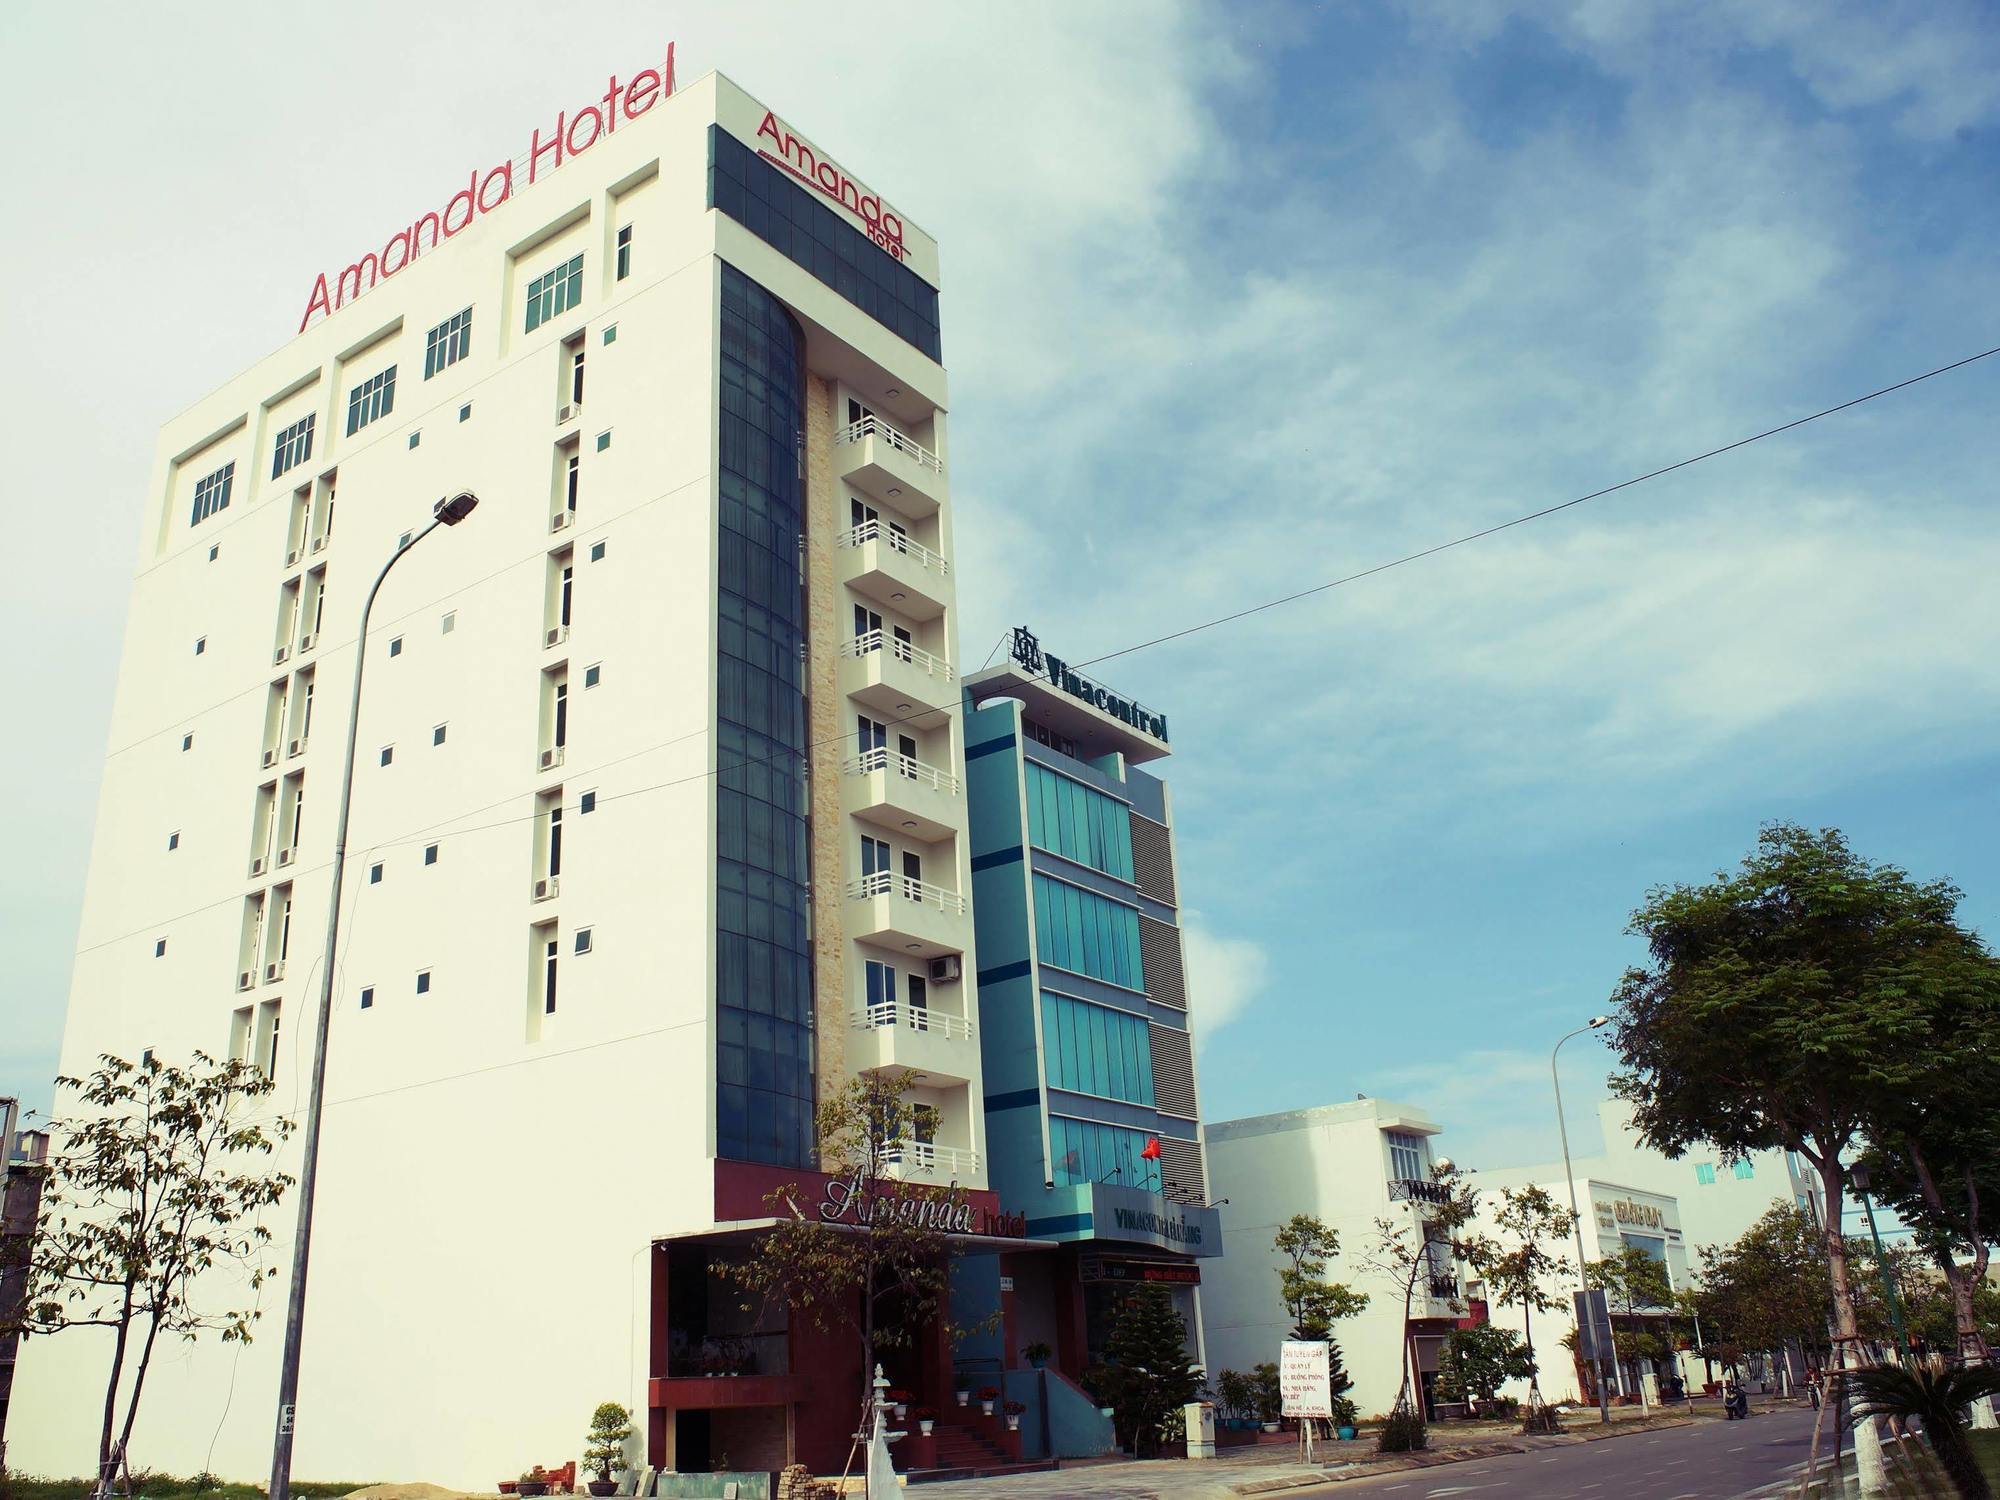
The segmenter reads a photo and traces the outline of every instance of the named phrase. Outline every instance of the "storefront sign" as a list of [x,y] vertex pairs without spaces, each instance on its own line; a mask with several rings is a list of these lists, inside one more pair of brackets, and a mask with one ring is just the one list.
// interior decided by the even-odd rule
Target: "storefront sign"
[[[757,131],[759,155],[831,200],[861,221],[871,241],[898,261],[905,259],[904,226],[899,215],[884,208],[878,196],[865,191],[835,163],[815,152],[811,146],[779,123],[767,109]],[[769,140],[770,150],[760,143]]]
[[1608,1229],[1623,1225],[1632,1225],[1660,1229],[1666,1227],[1664,1212],[1658,1206],[1622,1199],[1612,1202],[1597,1199],[1594,1205],[1600,1227]]
[[1046,675],[1053,686],[1121,720],[1164,744],[1168,742],[1167,722],[1165,718],[1115,694],[1077,673],[1063,661],[1044,652],[1032,632],[1025,627],[1016,627],[1013,632],[1012,654],[1015,661],[1030,672]]
[[1279,1368],[1282,1415],[1286,1417],[1328,1419],[1332,1417],[1330,1379],[1330,1346],[1327,1341],[1287,1340],[1281,1346]]
[[[317,277],[299,328],[301,334],[316,316],[326,316],[415,260],[421,254],[470,226],[475,218],[506,203],[514,190],[514,161],[505,161],[484,171],[472,170],[464,188],[450,197],[441,212],[428,212],[390,236],[378,254],[372,250],[335,274],[331,288],[324,272]],[[559,111],[547,139],[535,128],[527,155],[525,188],[614,131],[621,120],[632,121],[674,92],[674,44],[669,42],[661,69],[646,68],[622,84],[614,73],[602,99],[571,112]],[[422,236],[427,227],[432,235],[427,245]]]
[[863,1178],[858,1172],[850,1178],[828,1178],[818,1212],[821,1221],[831,1223],[898,1225],[961,1235],[975,1233],[975,1211],[956,1184],[935,1194],[921,1190],[909,1193],[877,1191],[871,1195],[865,1190]]
[[1178,1204],[1146,1190],[1110,1184],[1094,1184],[1090,1185],[1091,1237],[1100,1240],[1141,1242],[1195,1257],[1221,1254],[1219,1214],[1213,1208]]
[[1079,1279],[1086,1283],[1109,1282],[1150,1283],[1174,1285],[1198,1285],[1202,1282],[1199,1266],[1155,1262],[1086,1257],[1079,1262]]

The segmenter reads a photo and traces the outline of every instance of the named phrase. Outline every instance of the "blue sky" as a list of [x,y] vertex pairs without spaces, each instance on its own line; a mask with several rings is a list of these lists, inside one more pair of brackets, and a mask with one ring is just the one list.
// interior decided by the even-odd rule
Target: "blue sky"
[[[61,205],[7,239],[12,346],[42,351],[2,372],[20,545],[50,562],[6,591],[10,700],[47,705],[0,753],[12,786],[0,927],[9,976],[0,1075],[34,1099],[53,1063],[146,466],[158,422],[289,336],[314,271],[597,85],[679,39],[684,77],[717,66],[772,103],[942,240],[965,659],[1020,622],[1079,662],[1573,496],[1999,342],[2000,21],[1982,5],[1581,4],[1176,7],[594,6],[553,30],[539,6],[351,7],[340,29],[246,5],[130,15],[112,32],[76,10],[10,11],[0,25],[10,55],[45,59],[0,105],[15,140],[63,112],[12,168],[17,201]],[[1699,878],[1739,857],[1768,817],[1841,825],[1867,854],[1962,882],[1972,923],[2000,929],[2000,623],[1996,361],[1559,517],[1239,623],[1104,664],[1102,678],[1170,714],[1206,1108],[1212,1119],[1384,1092],[1431,1109],[1460,1160],[1489,1167],[1553,1154],[1547,1047],[1600,1006],[1634,949],[1621,928],[1650,883]],[[1586,1144],[1605,1057],[1576,1043],[1564,1053]],[[72,108],[82,75],[121,80]]]

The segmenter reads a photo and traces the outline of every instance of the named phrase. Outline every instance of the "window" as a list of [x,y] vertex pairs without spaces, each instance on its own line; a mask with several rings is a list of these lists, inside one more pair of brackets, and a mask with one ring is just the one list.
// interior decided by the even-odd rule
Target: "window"
[[1384,1132],[1389,1150],[1392,1181],[1428,1181],[1427,1153],[1423,1137],[1406,1132]]
[[380,861],[369,865],[368,879],[370,884],[380,883],[383,877],[384,866]]
[[582,793],[579,798],[578,809],[580,815],[587,815],[595,810],[597,794],[593,789]]
[[197,638],[194,648],[194,653],[198,656],[205,653],[206,640],[205,636]]
[[607,430],[598,434],[595,441],[596,450],[602,452],[607,450],[611,444],[611,432]]
[[440,724],[433,729],[433,746],[440,746],[446,743],[448,725]]
[[359,1008],[365,1010],[373,1007],[375,990],[372,986],[363,986],[359,993]]
[[1133,880],[1130,810],[1126,804],[1029,760],[1025,764],[1030,836],[1035,846],[1129,882]]
[[1051,1155],[1050,1176],[1058,1186],[1105,1182],[1161,1193],[1162,1185],[1159,1161],[1148,1161],[1143,1156],[1149,1132],[1056,1115],[1049,1116]]
[[350,390],[346,428],[347,435],[351,436],[362,427],[392,412],[395,390],[396,366],[392,365]]
[[869,960],[864,963],[866,1005],[872,1011],[875,1007],[895,1004],[898,998],[896,971],[893,966],[879,961]]
[[310,458],[317,413],[309,413],[280,432],[275,440],[273,464],[270,476],[274,479]]
[[407,531],[401,534],[398,543],[398,551],[402,550],[410,546],[414,536],[414,532]]
[[584,676],[584,685],[586,689],[594,688],[601,682],[601,664],[592,664],[585,667]]
[[1038,957],[1040,961],[1135,990],[1144,990],[1137,910],[1098,894],[1036,873],[1033,878]]
[[181,748],[184,753],[192,749],[194,737],[191,733],[183,736]]
[[544,953],[544,984],[543,988],[544,1014],[554,1014],[556,1009],[558,974],[558,940],[551,938],[546,941]]
[[1697,1163],[1694,1168],[1697,1181],[1699,1185],[1712,1185],[1717,1181],[1714,1163]]
[[471,307],[467,308],[429,330],[427,335],[424,374],[426,380],[463,358],[469,350]]
[[615,279],[622,281],[629,276],[631,268],[632,226],[628,224],[619,228],[616,238],[616,260]]
[[380,766],[387,767],[393,762],[394,746],[383,746],[380,752]]
[[391,639],[389,646],[389,654],[392,658],[401,655],[403,647],[403,637],[399,636]]
[[592,544],[589,550],[589,560],[593,562],[601,560],[605,557],[607,549],[606,543],[600,540]]
[[461,406],[458,415],[458,420],[462,423],[468,421],[472,413],[473,407],[471,403],[466,403]]
[[407,445],[409,449],[414,449],[420,445],[421,435],[420,430],[410,432]]
[[156,940],[155,953],[155,958],[164,956],[167,944],[165,938]]
[[610,324],[605,327],[602,334],[602,344],[609,345],[616,342],[618,329],[616,324]]
[[576,931],[574,938],[574,952],[580,955],[589,953],[593,951],[593,928],[581,928]]
[[1051,1087],[1149,1105],[1154,1103],[1149,1023],[1141,1015],[1046,992],[1041,995],[1042,1027],[1046,1077]]
[[439,844],[433,843],[424,847],[423,863],[427,866],[435,865],[438,861],[439,853]]
[[1023,720],[1024,728],[1029,738],[1050,749],[1074,759],[1079,758],[1073,739],[1053,732],[1035,721]]
[[796,184],[785,170],[762,162],[755,151],[715,125],[709,129],[708,206],[726,214],[933,360],[941,360],[937,290],[822,201],[818,192]]
[[579,255],[530,282],[526,296],[526,318],[525,331],[532,332],[543,323],[580,303],[582,279],[583,255]]
[[167,847],[170,852],[178,849],[180,840],[180,835],[179,831],[174,831],[170,833],[167,843]]
[[217,560],[219,556],[219,543],[210,547],[208,555],[208,560],[212,562]]
[[1754,1163],[1747,1159],[1735,1161],[1732,1167],[1734,1177],[1739,1180],[1751,1180],[1754,1176]]
[[584,391],[585,350],[579,338],[571,355],[570,380],[570,404],[580,407]]
[[227,508],[232,494],[234,461],[197,481],[194,492],[190,525],[194,525]]
[[429,993],[431,985],[431,971],[427,969],[416,972],[415,992],[420,995]]
[[450,635],[455,629],[455,610],[443,615],[441,619],[441,633]]

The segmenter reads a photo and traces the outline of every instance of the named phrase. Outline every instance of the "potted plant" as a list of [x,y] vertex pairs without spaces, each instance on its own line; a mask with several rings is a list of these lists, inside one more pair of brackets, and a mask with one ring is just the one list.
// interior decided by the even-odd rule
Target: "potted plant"
[[1334,1397],[1330,1405],[1331,1420],[1341,1441],[1353,1441],[1357,1434],[1358,1409],[1352,1398],[1342,1395]]
[[914,1409],[914,1415],[919,1425],[920,1435],[927,1438],[932,1436],[937,1413],[933,1406],[921,1405]]
[[908,1389],[892,1388],[886,1392],[886,1398],[891,1406],[894,1419],[899,1422],[906,1420],[909,1404],[912,1398]]
[[996,1403],[1001,1395],[999,1391],[995,1386],[987,1385],[980,1388],[977,1393],[983,1415],[989,1417],[994,1415]]
[[586,1437],[584,1460],[586,1468],[597,1470],[597,1478],[589,1481],[586,1488],[593,1497],[611,1496],[616,1487],[612,1477],[613,1470],[623,1466],[625,1445],[632,1435],[630,1410],[619,1403],[607,1401],[595,1408]]
[[1253,1405],[1253,1388],[1250,1379],[1239,1371],[1225,1369],[1216,1377],[1215,1386],[1225,1425],[1233,1429],[1240,1429],[1247,1425],[1247,1414]]
[[1265,1433],[1279,1432],[1282,1407],[1282,1396],[1278,1366],[1273,1362],[1265,1362],[1254,1367],[1252,1378],[1255,1410]]
[[1044,1369],[1053,1352],[1050,1345],[1040,1340],[1028,1344],[1023,1351],[1031,1366],[1036,1369]]
[[517,1493],[526,1500],[547,1495],[550,1489],[548,1472],[540,1465],[535,1465],[532,1469],[523,1473],[518,1482]]
[[955,1389],[956,1401],[959,1406],[964,1407],[968,1405],[971,1389],[970,1379],[962,1375],[957,1378]]
[[1011,1431],[1019,1431],[1021,1417],[1026,1411],[1025,1405],[1017,1400],[1009,1399],[1004,1403],[1002,1410],[1005,1416],[1007,1428]]

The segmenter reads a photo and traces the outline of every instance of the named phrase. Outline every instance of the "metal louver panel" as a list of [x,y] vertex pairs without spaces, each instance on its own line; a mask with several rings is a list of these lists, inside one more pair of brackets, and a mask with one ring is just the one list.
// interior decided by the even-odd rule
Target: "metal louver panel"
[[1147,895],[1166,904],[1177,905],[1170,837],[1166,827],[1134,811],[1130,816],[1135,883]]
[[1185,1012],[1187,1008],[1179,929],[1170,924],[1143,915],[1139,917],[1142,968],[1146,992],[1156,1003]]
[[1193,1119],[1199,1116],[1192,1063],[1191,1040],[1188,1032],[1153,1023],[1150,1027],[1150,1044],[1155,1106],[1160,1111]]
[[1198,1142],[1162,1136],[1160,1140],[1163,1195],[1169,1200],[1195,1206],[1205,1206],[1208,1202],[1200,1148]]

